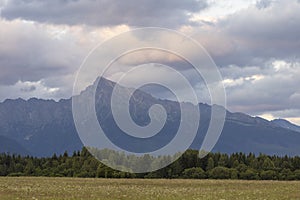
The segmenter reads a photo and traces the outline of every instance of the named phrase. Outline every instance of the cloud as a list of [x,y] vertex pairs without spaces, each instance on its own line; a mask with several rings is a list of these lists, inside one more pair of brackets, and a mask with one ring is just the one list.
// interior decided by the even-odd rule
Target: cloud
[[272,2],[271,0],[260,0],[256,2],[256,7],[259,9],[264,9],[270,6]]
[[[22,21],[18,20],[11,22],[0,20],[0,26],[2,27],[0,31],[0,44],[1,42],[0,51],[0,67],[1,71],[0,78],[0,84],[10,85],[15,83],[20,80],[23,81],[37,81],[47,77],[69,74],[70,72],[74,72],[78,66],[78,64],[83,57],[81,54],[82,49],[76,43],[72,37],[66,37],[62,30],[60,33],[55,33],[55,29],[52,26],[42,25],[31,23],[23,23]],[[70,36],[72,35],[68,34],[66,35]]]
[[126,24],[130,26],[155,26],[174,27],[190,23],[189,19],[191,13],[199,12],[208,6],[206,0],[175,0],[171,1],[165,0],[159,1],[139,0],[141,1],[129,0],[124,1],[122,0],[55,0],[48,1],[42,0],[11,0],[6,3],[2,10],[2,17],[10,20],[19,18],[32,21],[36,21],[44,23],[63,24],[75,25],[78,24],[85,24],[99,26],[111,26],[123,24]]
[[[274,116],[278,116],[288,110],[289,115],[285,114],[283,117],[297,117],[289,111],[296,109],[296,110],[300,110],[299,99],[300,101],[300,90],[299,88],[300,82],[299,78],[300,74],[300,62],[288,62],[280,60],[276,60],[269,64],[269,66],[264,68],[259,71],[256,70],[248,71],[249,73],[237,75],[228,81],[226,89],[229,107],[232,111],[239,111],[255,115],[268,113]],[[226,67],[220,71],[225,71],[229,77],[229,71],[235,69],[231,67]]]
[[283,118],[295,124],[300,125],[300,109],[288,109],[286,110],[282,110],[273,112],[265,113],[259,116],[261,117],[270,120],[276,119],[280,118],[281,119]]
[[36,90],[36,86],[32,85],[30,86],[21,88],[20,90],[23,92],[31,92],[35,90]]
[[[1,98],[7,98],[13,94],[5,92],[10,90],[12,86],[21,81],[22,83],[43,81],[44,87],[55,88],[59,88],[59,91],[51,94],[53,98],[69,98],[72,94],[72,88],[75,75],[82,62],[92,48],[104,40],[129,29],[127,26],[121,26],[101,28],[93,28],[82,26],[73,26],[40,24],[35,22],[31,22],[19,20],[8,21],[0,18],[0,72]],[[45,90],[32,89],[36,86],[29,86],[19,87],[18,85],[18,89],[13,89],[16,97],[33,94],[41,98],[45,97],[49,98],[50,96],[43,92],[38,96],[37,93]]]
[[276,117],[283,117],[289,119],[296,119],[299,115],[299,109],[300,93],[299,89],[300,65],[300,41],[299,37],[300,33],[300,5],[298,0],[288,0],[286,1],[261,1],[254,5],[225,17],[220,18],[211,25],[203,26],[199,28],[190,26],[188,30],[192,37],[199,41],[208,51],[220,69],[224,79],[223,83],[226,87],[228,107],[231,111],[243,112],[254,115],[258,115],[267,114]]
[[[59,92],[60,88],[53,88],[46,86],[43,80],[39,80],[41,81],[34,82],[24,81],[26,82],[19,81],[12,85],[7,86],[1,85],[0,86],[1,91],[0,96],[1,102],[5,99],[14,99],[19,98],[28,99],[34,97],[48,99],[53,99]],[[55,98],[54,99],[58,100],[59,99]]]
[[[221,70],[226,88],[228,100],[228,108],[233,111],[245,112],[254,115],[268,114],[277,117],[296,119],[299,115],[300,92],[299,88],[300,66],[300,5],[298,0],[274,1],[269,0],[253,1],[251,6],[214,20],[204,23],[199,12],[207,8],[210,3],[219,1],[198,1],[194,0],[182,1],[98,1],[68,0],[41,1],[37,0],[22,1],[10,0],[2,7],[2,19],[0,19],[0,86],[1,90],[0,99],[22,97],[26,98],[33,96],[58,99],[70,97],[72,93],[72,86],[76,71],[87,54],[96,44],[121,32],[126,31],[135,26],[161,26],[175,28],[190,35],[205,47]],[[192,85],[200,91],[199,95],[207,97],[206,89],[199,79],[194,78],[195,74],[183,61],[172,55],[166,56],[157,52],[144,51],[133,54],[121,59],[116,68],[116,72],[121,72],[135,65],[143,64],[149,60],[169,65],[182,72],[192,81]],[[133,35],[128,41],[124,41],[124,45],[135,43],[142,39]],[[158,78],[170,78],[169,74],[160,71]],[[164,42],[170,41],[162,35],[159,41]],[[197,52],[190,50],[193,55],[197,57]],[[136,77],[142,79],[145,74],[141,74]],[[223,8],[221,2],[219,8],[225,9],[230,7]],[[170,45],[177,45],[172,40]],[[231,2],[223,4],[231,5]],[[199,18],[195,17],[195,12]]]
[[0,18],[0,45],[0,84],[5,85],[12,85],[19,81],[36,81],[53,77],[62,77],[76,72],[85,57],[93,47],[97,45],[104,40],[111,37],[120,32],[128,30],[128,27],[124,26],[96,29],[89,29],[88,27],[74,26],[57,26],[20,21],[22,20],[7,21]]
[[190,34],[193,37],[204,45],[219,66],[226,66],[230,65],[245,66],[257,65],[262,66],[271,59],[288,60],[299,59],[300,49],[300,41],[299,37],[300,33],[300,3],[296,0],[289,0],[285,1],[275,1],[269,4],[267,8],[261,9],[254,5],[227,16],[220,19],[212,25],[203,26],[199,28],[194,26],[194,32]]

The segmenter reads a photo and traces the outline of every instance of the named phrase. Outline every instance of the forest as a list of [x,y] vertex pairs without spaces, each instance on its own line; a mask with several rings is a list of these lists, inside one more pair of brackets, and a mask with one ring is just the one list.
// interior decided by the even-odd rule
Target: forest
[[112,178],[163,178],[174,179],[178,178],[185,179],[231,179],[254,180],[300,180],[300,156],[293,157],[287,156],[272,156],[261,154],[258,155],[241,153],[226,154],[222,153],[209,153],[205,158],[199,159],[199,152],[195,150],[188,150],[177,160],[168,166],[156,171],[147,173],[131,173],[114,170],[103,164],[90,154],[87,148],[84,147],[81,151],[75,151],[71,156],[66,152],[60,156],[55,154],[51,157],[43,158],[6,154],[4,153],[0,154],[0,176],[33,176],[56,177],[67,177]]

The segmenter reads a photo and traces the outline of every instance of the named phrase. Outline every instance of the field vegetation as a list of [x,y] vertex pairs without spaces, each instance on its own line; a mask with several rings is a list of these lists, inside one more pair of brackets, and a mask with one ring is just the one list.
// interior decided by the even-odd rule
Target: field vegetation
[[0,177],[0,200],[15,199],[88,199],[115,200],[121,199],[124,200],[146,200],[150,199],[173,200],[177,199],[194,200],[204,199],[207,200],[237,200],[245,199],[268,200],[296,200],[300,199],[300,182],[294,181],[254,181],[232,180],[212,180],[168,179],[118,179],[74,178],[28,177]]

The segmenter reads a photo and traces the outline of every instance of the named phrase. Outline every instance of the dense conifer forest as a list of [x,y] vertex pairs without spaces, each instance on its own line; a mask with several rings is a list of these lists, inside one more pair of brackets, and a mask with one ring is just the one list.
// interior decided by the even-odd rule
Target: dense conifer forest
[[51,157],[45,158],[30,157],[30,156],[25,157],[17,155],[0,154],[0,176],[35,176],[58,177],[85,177],[108,178],[179,178],[202,179],[232,179],[255,180],[300,180],[300,157],[276,156],[270,156],[262,154],[258,155],[239,153],[235,153],[230,155],[219,153],[210,153],[204,158],[200,159],[198,150],[188,150],[175,162],[164,168],[153,172],[136,174],[125,172],[116,171],[104,165],[92,156],[85,147],[80,151],[78,151],[69,156],[67,152],[59,156],[55,154]]

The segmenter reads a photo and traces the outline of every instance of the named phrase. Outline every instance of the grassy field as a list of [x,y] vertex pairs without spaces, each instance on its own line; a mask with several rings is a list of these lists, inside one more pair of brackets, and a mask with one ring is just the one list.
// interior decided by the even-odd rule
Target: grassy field
[[120,199],[137,200],[158,199],[169,200],[174,199],[187,200],[206,199],[204,200],[216,199],[220,200],[249,199],[260,199],[281,200],[300,199],[300,182],[257,181],[220,180],[164,180],[157,179],[153,180],[133,179],[92,179],[70,178],[16,177],[0,177],[0,200],[13,199],[90,199],[113,200]]

